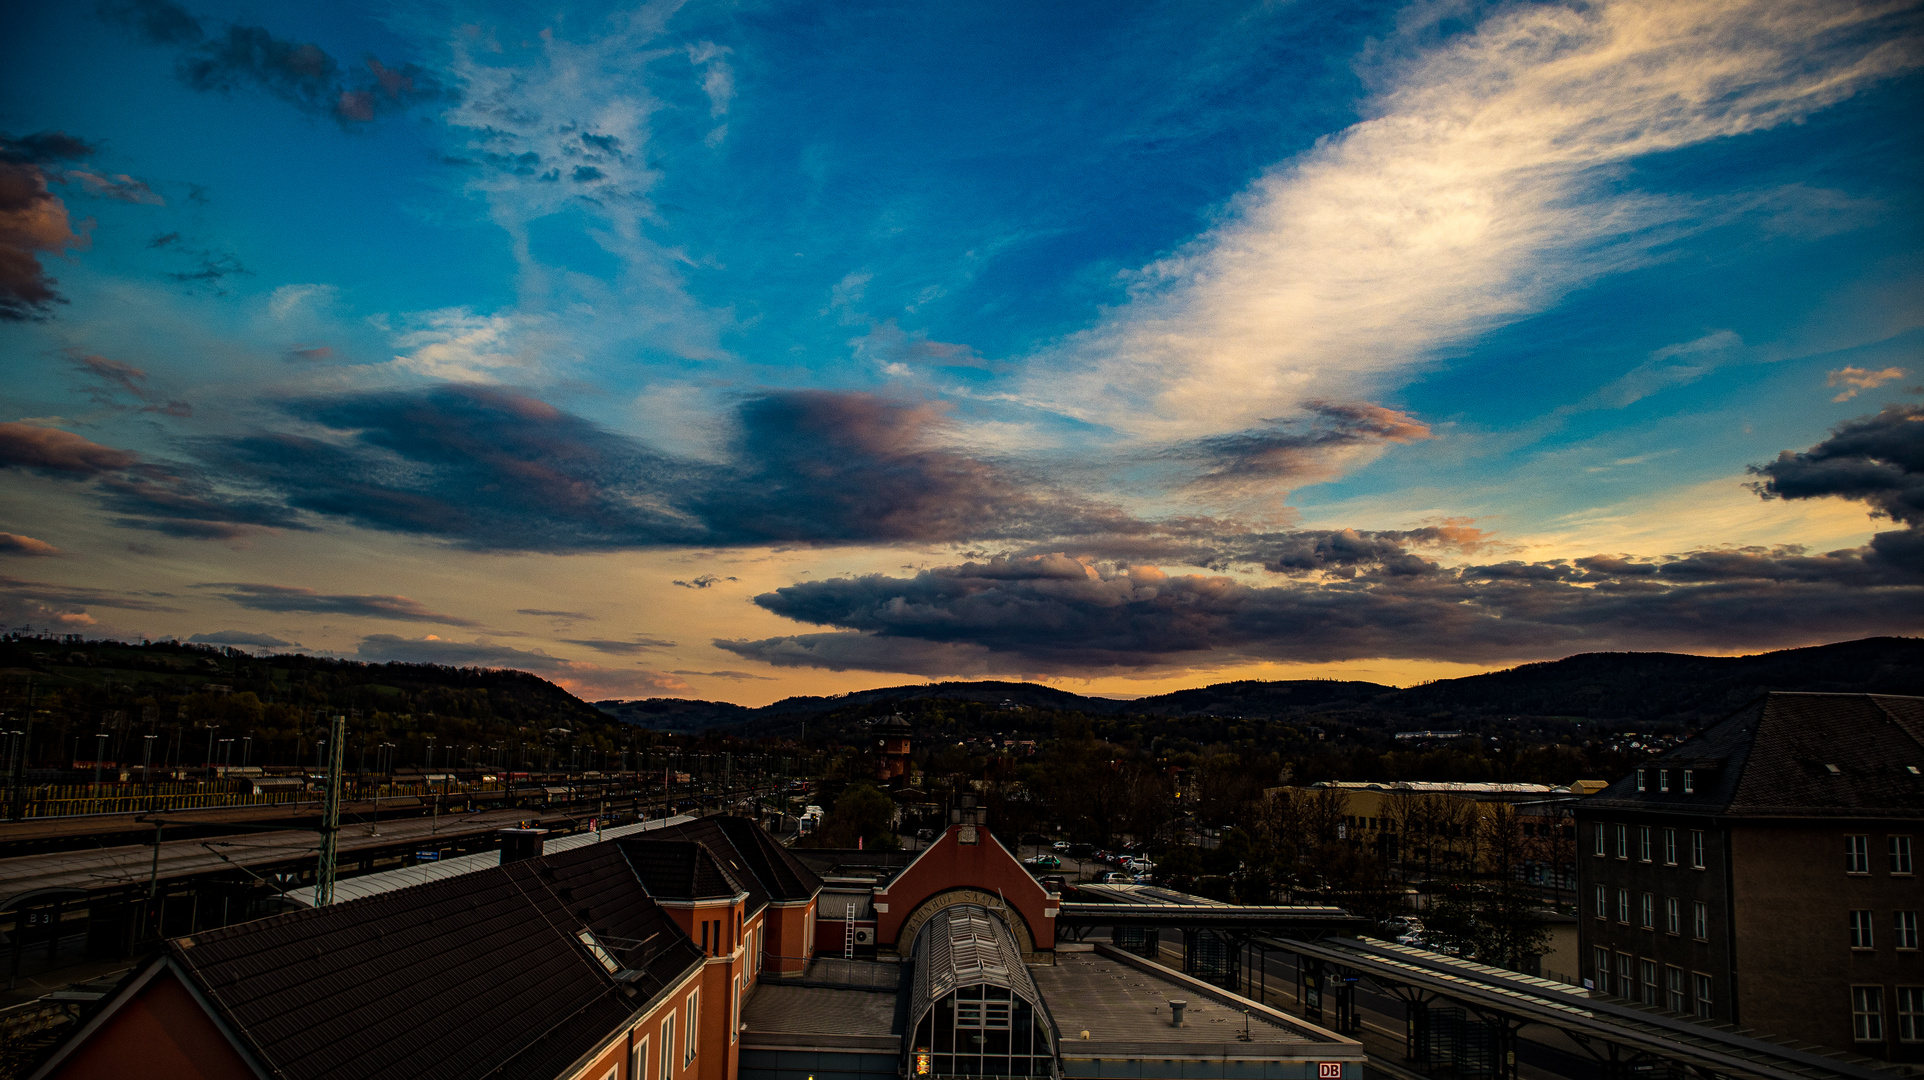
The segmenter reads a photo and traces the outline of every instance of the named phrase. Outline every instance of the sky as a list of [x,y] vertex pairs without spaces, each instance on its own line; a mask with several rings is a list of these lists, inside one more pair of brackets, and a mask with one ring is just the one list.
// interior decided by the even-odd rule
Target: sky
[[1236,679],[1351,678],[1404,685],[1603,649],[1740,654],[1924,628],[1924,8],[1848,0],[1590,0],[1582,3],[528,4],[109,1],[9,6],[0,17],[0,627],[533,671],[589,699],[676,696],[754,703],[930,679],[1011,678],[1124,697]]

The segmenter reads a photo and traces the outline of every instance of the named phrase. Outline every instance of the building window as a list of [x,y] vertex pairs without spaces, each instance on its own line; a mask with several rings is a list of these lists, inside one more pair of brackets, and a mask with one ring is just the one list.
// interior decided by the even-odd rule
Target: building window
[[1636,772],[1636,791],[1643,792],[1647,790],[1646,777],[1646,770],[1639,768]]
[[688,996],[685,1003],[686,1029],[683,1035],[683,1051],[682,1060],[684,1068],[692,1062],[696,1055],[698,1043],[699,1021],[699,989]]
[[1635,959],[1627,954],[1618,954],[1618,984],[1619,996],[1628,999],[1633,999],[1636,994]]
[[628,1075],[639,1080],[645,1080],[650,1074],[648,1064],[650,1041],[646,1036],[641,1036],[636,1043],[635,1048]]
[[1851,988],[1854,1038],[1858,1042],[1880,1042],[1884,1041],[1882,1005],[1882,988],[1877,986],[1860,986]]
[[1611,966],[1610,951],[1606,948],[1598,947],[1593,950],[1595,985],[1594,989],[1601,993],[1607,994],[1611,993]]
[[1655,909],[1653,893],[1644,892],[1641,898],[1641,926],[1646,929],[1655,929]]
[[1645,1005],[1658,1006],[1660,989],[1657,981],[1658,975],[1657,963],[1650,960],[1640,960],[1642,991],[1641,1000]]
[[1678,967],[1666,967],[1666,976],[1669,1007],[1670,1011],[1681,1014],[1689,1012],[1684,980],[1684,972]]
[[1595,887],[1595,914],[1598,919],[1607,919],[1609,915],[1608,890],[1605,886],[1599,885]]
[[1853,910],[1849,912],[1850,944],[1851,949],[1874,949],[1873,912],[1869,910]]
[[1864,835],[1847,835],[1846,840],[1846,873],[1851,874],[1868,874],[1870,870],[1869,863],[1869,837]]
[[676,1016],[671,1012],[662,1025],[659,1057],[660,1065],[660,1080],[673,1080],[673,1052],[676,1023]]
[[1703,830],[1691,830],[1690,835],[1690,852],[1691,860],[1690,864],[1693,869],[1704,869],[1706,865],[1705,854],[1705,839]]
[[1594,842],[1594,854],[1599,857],[1606,857],[1606,840],[1607,826],[1600,822],[1595,825]]
[[1671,934],[1681,934],[1681,904],[1678,898],[1668,896],[1665,900],[1666,926],[1666,931]]
[[1639,831],[1639,860],[1646,863],[1652,862],[1652,829],[1648,826],[1640,826]]
[[1618,889],[1618,922],[1625,924],[1629,924],[1631,920],[1630,892],[1626,889]]
[[741,1000],[742,978],[740,974],[733,976],[732,985],[732,994],[730,1032],[730,1043],[738,1041],[741,1026]]
[[1682,771],[1682,789],[1685,794],[1694,793],[1694,771],[1687,769]]
[[1898,1036],[1902,1042],[1924,1042],[1924,987],[1897,987],[1896,992]]
[[1894,944],[1897,949],[1908,950],[1915,950],[1919,948],[1918,911],[1898,911],[1894,913]]
[[1669,775],[1669,770],[1657,770],[1658,782],[1658,788],[1660,792],[1667,793],[1670,789]]
[[1616,858],[1623,859],[1628,859],[1628,826],[1620,824],[1615,826]]
[[1889,837],[1890,873],[1894,875],[1911,875],[1913,871],[1912,846],[1912,837],[1907,835]]
[[1668,827],[1663,830],[1663,860],[1666,865],[1673,866],[1677,865],[1678,850],[1676,830]]
[[1709,975],[1700,973],[1693,973],[1692,976],[1696,1016],[1707,1020],[1713,1018],[1711,986],[1711,979]]
[[1693,901],[1693,937],[1702,941],[1708,941],[1708,906],[1706,902],[1700,901]]

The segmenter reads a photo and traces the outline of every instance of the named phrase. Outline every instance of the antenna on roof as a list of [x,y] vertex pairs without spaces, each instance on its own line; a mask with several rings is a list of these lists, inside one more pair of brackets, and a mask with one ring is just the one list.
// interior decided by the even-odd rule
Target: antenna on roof
[[328,765],[325,781],[320,848],[316,873],[314,906],[318,908],[331,904],[334,890],[339,829],[341,776],[344,757],[345,715],[337,714],[332,717],[328,748]]

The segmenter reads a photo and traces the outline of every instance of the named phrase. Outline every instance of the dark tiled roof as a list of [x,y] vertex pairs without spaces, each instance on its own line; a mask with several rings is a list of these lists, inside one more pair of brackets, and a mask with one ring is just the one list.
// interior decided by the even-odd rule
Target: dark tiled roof
[[1645,769],[1695,769],[1697,791],[1685,796],[1673,780],[1672,792],[1637,791],[1634,773],[1580,804],[1586,809],[1638,809],[1711,813],[1738,816],[1873,816],[1924,817],[1924,704],[1924,698],[1885,695],[1770,692],[1672,750],[1651,759]]
[[773,901],[805,901],[821,890],[822,882],[818,876],[751,819],[738,816],[715,816],[663,830],[653,835],[669,838],[701,839],[718,852],[724,842],[753,876],[766,898]]
[[703,842],[693,840],[657,839],[653,833],[616,841],[651,896],[656,900],[681,901],[731,898],[748,890],[745,883],[739,880]]
[[742,857],[716,817],[697,819],[654,832],[650,835],[651,842],[670,843],[686,842],[698,844],[748,895],[744,915],[752,915],[765,907],[769,899],[768,893],[751,867]]
[[[260,1059],[286,1080],[350,1076],[375,1080],[554,1076],[565,1069],[702,961],[701,953],[647,896],[613,844],[591,846],[341,904],[241,924],[172,942],[170,951]],[[644,972],[630,997],[575,936],[590,929],[621,965]]]

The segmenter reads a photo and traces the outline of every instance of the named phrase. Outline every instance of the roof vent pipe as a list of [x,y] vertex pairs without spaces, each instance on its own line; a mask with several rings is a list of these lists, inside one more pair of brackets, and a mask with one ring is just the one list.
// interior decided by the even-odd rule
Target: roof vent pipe
[[1168,1001],[1171,1010],[1172,1020],[1172,1026],[1179,1028],[1184,1027],[1184,1012],[1188,1003],[1184,1000],[1177,1000],[1173,999]]

